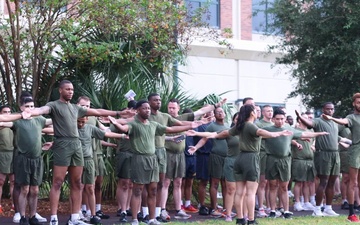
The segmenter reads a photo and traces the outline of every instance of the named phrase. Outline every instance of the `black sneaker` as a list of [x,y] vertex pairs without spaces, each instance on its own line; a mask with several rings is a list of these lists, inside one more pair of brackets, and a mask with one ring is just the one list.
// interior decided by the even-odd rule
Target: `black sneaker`
[[20,225],[29,225],[29,224],[25,216],[21,216],[21,218],[19,222]]
[[90,224],[100,225],[101,223],[101,219],[97,216],[91,216],[90,221],[89,220]]
[[100,210],[96,212],[96,216],[102,219],[109,219],[110,217],[110,216],[105,214]]
[[142,222],[148,224],[150,219],[149,220],[149,215],[145,215],[147,216],[143,217]]
[[251,220],[253,221],[248,221],[247,223],[248,225],[251,224],[258,224],[256,220]]
[[120,221],[122,223],[126,223],[127,221],[126,216],[128,215],[124,212],[122,212],[120,216],[119,222]]
[[199,215],[209,215],[209,211],[210,212],[208,208],[205,206],[201,206],[199,209]]
[[161,223],[168,223],[169,221],[168,220],[164,220],[161,216],[157,216],[159,217],[156,217],[156,220]]
[[121,216],[122,209],[118,209],[117,212],[116,216],[119,217]]
[[243,218],[239,219],[238,217],[236,220],[236,224],[239,225],[245,225],[246,224],[246,220]]
[[341,205],[341,209],[348,210],[349,209],[349,205],[347,201],[346,201]]
[[32,225],[42,225],[42,223],[40,223],[38,219],[34,216],[29,219],[29,224]]
[[82,210],[81,213],[82,211],[83,216],[85,216],[87,212],[86,210]]
[[131,209],[130,209],[126,210],[127,217],[128,216],[132,216],[132,214]]
[[292,213],[288,212],[285,212],[283,215],[284,219],[292,219]]
[[140,212],[142,211],[138,212],[137,217],[138,221],[141,222],[142,222],[142,221],[144,217],[142,212]]
[[269,215],[268,214],[268,218],[276,218],[276,213],[272,211],[271,211]]

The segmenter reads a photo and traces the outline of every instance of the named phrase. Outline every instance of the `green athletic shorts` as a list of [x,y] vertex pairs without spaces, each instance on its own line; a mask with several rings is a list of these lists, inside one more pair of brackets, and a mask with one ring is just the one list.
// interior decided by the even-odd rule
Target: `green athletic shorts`
[[275,157],[272,155],[267,155],[266,165],[265,178],[268,180],[279,180],[283,182],[289,181],[290,180],[291,172],[291,156],[289,156],[281,158]]
[[314,161],[317,174],[318,175],[327,175],[325,176],[334,175],[339,175],[340,171],[340,159],[339,152],[337,151],[316,151],[314,155]]
[[13,172],[13,155],[14,155],[13,151],[0,151],[0,173],[5,174],[12,174]]
[[52,148],[53,154],[53,161],[55,166],[84,166],[83,152],[81,147],[81,143],[79,139],[77,138],[56,138],[54,141]]
[[130,179],[131,177],[131,160],[133,155],[134,154],[128,151],[118,151],[116,157],[116,165],[115,169],[117,178],[122,179]]
[[209,158],[209,177],[211,178],[215,178],[220,179],[224,178],[223,170],[225,157],[212,153],[210,153]]
[[234,164],[234,175],[235,181],[250,181],[257,182],[259,181],[260,173],[260,167],[259,163],[260,161],[260,157],[258,152],[240,152],[240,153],[236,158]]
[[232,157],[225,157],[223,170],[224,176],[226,181],[231,182],[235,182],[234,171],[234,163],[237,157],[238,156],[234,156]]
[[30,185],[31,186],[38,186],[42,183],[43,173],[43,161],[42,157],[34,158],[36,159],[29,158],[19,153],[15,160],[16,162],[14,163],[18,166],[14,169],[15,179],[15,183],[24,186]]
[[186,167],[185,159],[185,155],[183,152],[179,153],[173,153],[169,151],[166,152],[167,159],[166,178],[172,179],[177,178],[181,178],[185,177],[185,165]]
[[266,163],[266,159],[267,155],[265,151],[260,151],[260,173],[261,175],[265,175]]
[[95,163],[96,176],[99,176],[104,177],[107,173],[104,160],[103,158],[103,154],[96,154],[97,163]]
[[293,181],[298,182],[314,181],[316,174],[315,166],[314,163],[313,159],[306,160],[300,159],[294,159],[292,160],[291,169],[291,177]]
[[340,158],[340,172],[343,173],[349,173],[349,164],[348,155],[348,151],[341,151],[339,152]]
[[91,158],[88,158],[84,159],[84,166],[82,176],[82,183],[85,184],[95,184],[95,171],[94,160]]
[[167,164],[166,149],[162,147],[163,148],[156,148],[155,154],[156,154],[158,162],[159,173],[166,173]]
[[357,144],[353,145],[351,145],[348,149],[348,159],[349,167],[351,167],[355,168],[360,169],[360,143]]
[[142,184],[149,184],[153,182],[159,182],[159,174],[158,159],[156,155],[147,155],[133,154],[131,161],[131,179],[133,183]]

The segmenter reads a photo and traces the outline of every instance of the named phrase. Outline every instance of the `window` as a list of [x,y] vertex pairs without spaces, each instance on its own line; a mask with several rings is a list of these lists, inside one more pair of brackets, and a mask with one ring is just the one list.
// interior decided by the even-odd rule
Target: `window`
[[207,10],[202,15],[202,21],[209,24],[210,27],[220,27],[220,10],[219,1],[221,0],[185,0],[185,3],[188,10],[188,16],[191,17],[195,15],[197,10],[201,8],[206,8]]
[[269,25],[272,21],[273,20],[272,16],[268,13],[266,12],[268,8],[272,6],[274,0],[253,0],[252,9],[253,14],[252,19],[252,29],[253,33],[264,33],[269,32]]

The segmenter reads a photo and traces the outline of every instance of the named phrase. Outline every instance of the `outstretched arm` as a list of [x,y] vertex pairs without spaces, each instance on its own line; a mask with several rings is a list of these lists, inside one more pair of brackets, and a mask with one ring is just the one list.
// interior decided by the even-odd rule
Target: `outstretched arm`
[[194,146],[189,146],[188,152],[192,155],[193,154],[200,148],[204,146],[208,139],[206,137],[202,137],[204,138],[200,139],[198,143]]
[[308,129],[311,129],[313,127],[313,123],[312,121],[301,116],[297,110],[295,110],[296,115],[305,126],[307,126]]
[[119,116],[126,117],[130,117],[135,115],[135,111],[131,110],[115,111],[108,110],[102,109],[98,109],[88,108],[87,111],[86,115],[89,116],[112,116],[114,117]]
[[24,116],[23,115],[24,119],[28,119],[31,116],[38,116],[48,114],[50,113],[50,107],[48,106],[42,106],[42,107],[31,109],[33,110],[25,111],[21,112],[24,113],[28,113],[31,115],[28,117]]
[[348,123],[348,119],[346,118],[335,118],[331,116],[323,114],[321,115],[322,117],[323,118],[327,120],[331,120],[339,124],[343,125],[347,125]]
[[127,133],[129,129],[128,125],[122,125],[119,123],[118,123],[116,119],[110,116],[109,115],[109,119],[112,124],[114,124],[114,127],[115,125],[118,129],[124,133]]
[[179,126],[166,127],[166,133],[176,133],[188,130],[195,128],[196,128],[202,124],[200,121],[194,121],[185,125]]
[[258,129],[256,133],[257,136],[261,136],[263,138],[275,138],[281,136],[289,136],[293,134],[291,131],[285,130],[284,130],[280,132],[270,132],[266,130],[262,129]]
[[326,132],[303,132],[301,136],[301,138],[312,138],[320,136],[327,135],[330,133]]
[[220,107],[224,104],[225,104],[227,99],[225,98],[223,99],[219,102],[213,105],[209,105],[205,106],[194,112],[194,117],[197,118],[204,114],[205,114],[212,111],[213,110],[215,110],[215,108]]
[[188,136],[197,136],[201,137],[210,138],[224,139],[230,136],[229,132],[228,130],[224,130],[219,133],[215,132],[198,132],[193,130],[189,130],[184,133]]

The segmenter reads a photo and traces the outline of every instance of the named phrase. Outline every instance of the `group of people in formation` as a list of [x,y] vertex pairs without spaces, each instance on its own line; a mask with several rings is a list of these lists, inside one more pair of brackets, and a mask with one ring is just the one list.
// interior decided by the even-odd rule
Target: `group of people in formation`
[[[339,216],[332,208],[335,182],[342,172],[342,207],[349,210],[348,221],[359,222],[354,210],[358,199],[357,180],[360,161],[360,92],[353,96],[354,113],[340,119],[332,117],[334,112],[334,103],[328,102],[323,104],[321,117],[314,119],[312,113],[296,113],[295,127],[291,116],[286,116],[285,108],[267,105],[257,106],[252,98],[244,98],[242,107],[232,117],[232,125],[227,124],[223,105],[226,99],[214,104],[207,104],[198,110],[184,109],[180,115],[180,102],[174,98],[167,103],[168,113],[160,112],[161,98],[157,93],[149,94],[147,100],[129,100],[128,107],[120,111],[93,109],[89,98],[81,95],[76,104],[71,103],[74,92],[73,84],[66,79],[59,83],[60,98],[36,109],[31,94],[24,92],[20,98],[20,113],[12,113],[9,106],[0,107],[0,196],[5,179],[8,174],[15,211],[13,221],[22,225],[38,225],[48,221],[36,212],[39,188],[42,181],[43,169],[42,151],[51,149],[53,157],[52,182],[50,193],[50,225],[59,225],[57,214],[61,187],[67,175],[70,186],[70,204],[68,225],[101,224],[101,219],[110,218],[101,210],[101,186],[105,172],[102,145],[117,148],[115,168],[118,184],[116,195],[118,206],[117,214],[121,223],[129,223],[136,225],[142,222],[152,225],[170,222],[172,216],[176,219],[190,219],[193,212],[217,218],[224,217],[227,222],[236,217],[236,224],[256,224],[255,217],[283,218],[290,219],[288,187],[294,182],[294,211],[313,210],[313,216]],[[166,210],[170,183],[173,182],[172,192],[175,211],[173,216]],[[193,180],[198,179],[198,206],[191,204]],[[53,136],[53,142],[41,143],[44,132]],[[222,192],[223,206],[217,204],[219,184]],[[210,205],[204,204],[209,182]],[[104,138],[116,138],[117,143],[105,142]],[[48,120],[41,115],[48,115]]]

